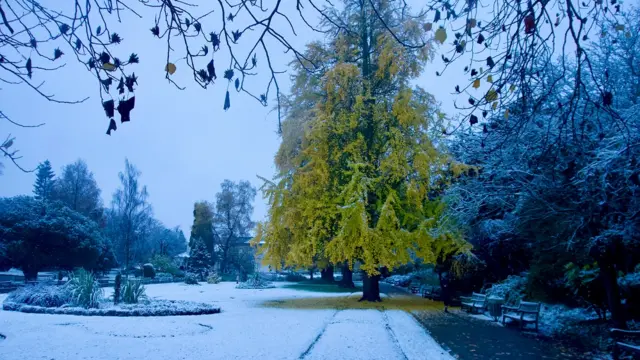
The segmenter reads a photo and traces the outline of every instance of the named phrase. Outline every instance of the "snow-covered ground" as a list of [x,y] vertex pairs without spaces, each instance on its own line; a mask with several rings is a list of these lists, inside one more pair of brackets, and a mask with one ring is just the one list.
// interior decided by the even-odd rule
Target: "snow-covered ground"
[[[213,315],[166,317],[98,317],[34,314],[0,311],[0,333],[7,337],[0,341],[0,360],[55,359],[94,359],[99,360],[136,359],[261,359],[452,359],[409,314],[398,310],[383,311],[373,310],[309,310],[266,308],[259,305],[264,301],[281,299],[338,296],[346,296],[339,293],[320,293],[282,288],[282,282],[276,289],[254,290],[235,289],[235,283],[205,284],[195,286],[173,283],[146,286],[148,296],[160,299],[197,301],[216,304],[222,308],[222,313]],[[0,303],[6,296],[0,295]]]

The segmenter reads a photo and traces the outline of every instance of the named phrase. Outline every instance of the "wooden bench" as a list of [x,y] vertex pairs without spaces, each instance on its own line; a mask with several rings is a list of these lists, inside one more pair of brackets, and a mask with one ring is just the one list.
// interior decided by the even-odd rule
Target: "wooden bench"
[[503,326],[507,318],[514,321],[519,321],[521,330],[528,323],[534,323],[536,331],[538,331],[538,326],[541,303],[520,301],[519,306],[508,306],[504,305],[502,306],[503,314]]
[[460,297],[461,301],[461,309],[463,310],[466,308],[468,312],[474,313],[472,312],[477,311],[480,313],[485,312],[487,304],[486,303],[487,299],[486,295],[474,292],[471,297],[463,297],[465,296]]
[[640,331],[633,331],[617,329],[614,328],[609,331],[611,331],[611,335],[614,341],[613,352],[613,357],[615,360],[620,359],[621,352],[632,354],[634,359],[640,356],[640,346],[638,345],[631,344],[627,341],[633,339],[640,340]]

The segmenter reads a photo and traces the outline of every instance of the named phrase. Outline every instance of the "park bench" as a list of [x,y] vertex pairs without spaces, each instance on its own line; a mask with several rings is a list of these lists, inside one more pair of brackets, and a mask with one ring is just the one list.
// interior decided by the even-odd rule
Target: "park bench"
[[503,312],[503,326],[507,318],[514,321],[519,321],[521,330],[528,323],[534,323],[536,331],[538,330],[538,325],[541,303],[520,301],[519,306],[508,306],[504,305],[502,306]]
[[487,304],[486,303],[486,295],[474,292],[471,297],[467,297],[463,296],[460,297],[461,303],[461,309],[463,310],[466,308],[468,312],[474,313],[472,312],[477,311],[480,313],[485,312]]
[[611,335],[614,341],[613,352],[613,358],[616,360],[620,358],[622,352],[628,353],[632,355],[634,359],[640,356],[640,346],[638,345],[631,344],[627,341],[636,339],[636,341],[640,340],[640,331],[631,331],[612,328],[611,331]]
[[439,299],[441,295],[441,290],[439,286],[427,286],[423,289],[422,296],[422,297],[427,298],[434,300]]
[[414,294],[418,293],[418,290],[420,286],[419,282],[413,281],[412,281],[409,286],[409,290],[410,290],[412,294]]

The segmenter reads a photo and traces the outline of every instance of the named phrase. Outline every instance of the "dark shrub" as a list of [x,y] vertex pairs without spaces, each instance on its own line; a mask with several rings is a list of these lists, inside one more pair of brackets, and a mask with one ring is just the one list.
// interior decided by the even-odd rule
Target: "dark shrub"
[[153,265],[149,263],[143,265],[143,276],[146,278],[154,278],[156,274],[156,273],[155,269]]
[[120,301],[121,290],[122,280],[122,274],[118,273],[115,278],[114,291],[114,304],[118,304]]
[[192,285],[198,285],[198,278],[196,274],[191,273],[187,273],[184,278],[184,280],[185,284]]

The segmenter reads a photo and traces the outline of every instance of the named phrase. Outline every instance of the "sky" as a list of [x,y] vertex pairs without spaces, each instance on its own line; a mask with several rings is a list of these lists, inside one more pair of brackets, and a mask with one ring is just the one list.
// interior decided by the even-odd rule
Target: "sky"
[[[232,92],[230,110],[222,110],[228,81],[222,79],[223,65],[217,65],[219,80],[206,90],[195,84],[183,61],[175,54],[169,58],[178,66],[173,78],[187,89],[180,90],[163,78],[166,61],[165,41],[154,38],[149,30],[154,15],[146,9],[141,20],[131,15],[123,15],[123,24],[115,24],[111,30],[119,33],[124,41],[114,49],[124,59],[133,51],[139,55],[140,63],[129,67],[139,78],[135,93],[136,105],[130,123],[118,124],[118,130],[107,137],[108,120],[102,110],[96,79],[70,55],[62,55],[66,66],[52,73],[34,72],[34,83],[45,82],[42,88],[45,93],[55,93],[57,100],[76,100],[89,97],[84,103],[71,105],[51,103],[23,85],[1,85],[0,109],[13,120],[25,124],[47,123],[41,127],[33,129],[19,128],[4,121],[0,123],[0,135],[10,134],[16,137],[15,147],[20,150],[20,165],[31,169],[48,158],[57,174],[63,166],[81,158],[86,161],[100,188],[105,206],[109,206],[114,192],[119,185],[118,172],[123,170],[126,157],[142,172],[140,182],[146,185],[155,216],[168,227],[180,226],[188,237],[192,220],[193,203],[202,200],[213,201],[223,180],[249,180],[257,189],[263,184],[258,175],[269,178],[275,174],[273,160],[280,141],[277,132],[278,115],[272,110],[273,98],[267,108],[245,95]],[[36,173],[24,173],[5,160],[1,160],[5,165],[0,179],[0,197],[32,193]],[[427,71],[416,83],[434,94],[446,111],[453,111],[453,98],[450,93],[459,77],[436,78],[434,74],[439,65],[427,66]],[[299,48],[319,36],[292,18],[298,35],[289,37],[290,43]],[[285,70],[291,57],[274,46],[270,55],[278,70]],[[253,220],[263,220],[267,212],[267,203],[258,191]],[[288,74],[279,75],[281,89],[285,91],[289,88]],[[258,55],[259,68],[265,69],[265,59]],[[266,79],[258,77],[256,86]],[[224,63],[216,58],[216,64]],[[243,19],[236,19],[238,25]]]

